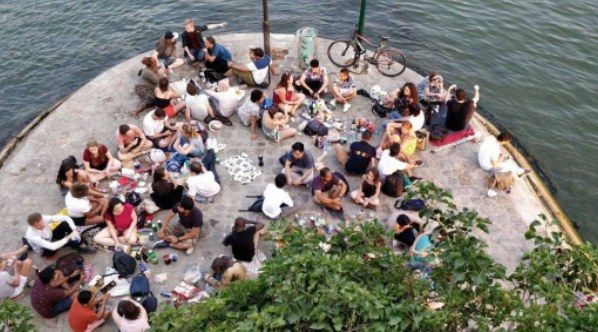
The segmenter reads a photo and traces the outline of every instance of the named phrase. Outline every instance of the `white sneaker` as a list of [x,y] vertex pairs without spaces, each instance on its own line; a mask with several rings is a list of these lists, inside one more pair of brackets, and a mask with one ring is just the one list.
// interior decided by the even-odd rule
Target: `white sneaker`
[[330,105],[333,107],[337,106],[336,105],[336,100],[334,99],[330,101]]
[[211,149],[215,150],[216,146],[216,140],[213,138],[208,138],[206,142],[206,147],[209,151]]
[[345,103],[344,107],[343,105],[343,110],[341,111],[346,112],[347,112],[351,106],[351,104],[347,103]]
[[193,253],[194,249],[194,247],[192,246],[190,247],[188,249],[187,248],[185,252],[187,255],[191,255]]
[[488,189],[487,196],[490,198],[496,197],[498,194],[495,190],[491,189]]

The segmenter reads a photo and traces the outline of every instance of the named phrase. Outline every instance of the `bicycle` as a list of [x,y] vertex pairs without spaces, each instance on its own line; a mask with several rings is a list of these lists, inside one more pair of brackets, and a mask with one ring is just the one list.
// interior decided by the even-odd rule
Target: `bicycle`
[[[386,46],[391,37],[379,36],[380,42],[376,45],[359,33],[356,27],[350,40],[335,40],[329,46],[327,52],[329,59],[337,66],[346,68],[352,65],[355,69],[358,65],[358,62],[361,56],[369,63],[376,66],[379,71],[384,75],[390,77],[395,77],[403,73],[407,66],[407,59],[401,51],[395,48]],[[377,46],[372,57],[367,56],[367,49],[362,45],[362,41],[371,46]]]

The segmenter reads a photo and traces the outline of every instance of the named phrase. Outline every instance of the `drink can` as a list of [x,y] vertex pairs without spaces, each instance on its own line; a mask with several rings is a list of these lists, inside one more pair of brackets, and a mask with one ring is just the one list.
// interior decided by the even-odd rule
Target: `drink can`
[[162,227],[162,220],[157,220],[157,229],[161,229]]
[[157,232],[158,228],[156,223],[152,223],[151,226],[151,228],[153,232]]
[[170,258],[172,262],[177,262],[178,258],[178,255],[175,253],[174,253],[170,255]]
[[150,232],[149,234],[149,238],[151,241],[155,241],[155,236],[154,232]]
[[170,254],[166,254],[164,255],[163,256],[163,260],[166,265],[170,265],[172,261],[171,260],[171,256]]

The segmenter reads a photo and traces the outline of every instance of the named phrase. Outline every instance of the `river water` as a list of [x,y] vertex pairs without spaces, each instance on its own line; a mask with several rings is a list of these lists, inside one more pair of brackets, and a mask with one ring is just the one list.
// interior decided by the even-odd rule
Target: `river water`
[[[598,173],[594,171],[598,150],[594,142],[598,141],[598,64],[598,9],[594,0],[573,0],[565,2],[556,0],[412,1],[370,0],[367,8],[366,33],[374,37],[380,34],[390,35],[395,44],[405,51],[410,62],[420,68],[439,70],[447,80],[468,88],[478,83],[481,87],[483,113],[510,130],[535,158],[558,189],[556,196],[569,217],[580,224],[581,237],[594,242],[598,241],[598,224],[594,220],[598,198]],[[0,3],[0,105],[0,142],[4,143],[38,113],[111,66],[153,47],[158,36],[166,29],[181,29],[185,17],[205,22],[229,21],[229,27],[222,32],[261,31],[261,1],[255,0],[155,1],[151,0],[107,1],[63,1],[5,0]],[[274,32],[291,33],[304,26],[316,27],[322,36],[333,38],[347,36],[358,18],[359,0],[300,0],[270,0],[271,25]]]

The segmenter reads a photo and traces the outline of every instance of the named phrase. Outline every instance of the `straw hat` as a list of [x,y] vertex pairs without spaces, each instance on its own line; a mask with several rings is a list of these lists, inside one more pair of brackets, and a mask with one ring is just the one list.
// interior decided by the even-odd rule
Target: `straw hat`
[[211,132],[217,132],[223,129],[223,123],[220,121],[218,120],[214,120],[210,122],[208,126]]

